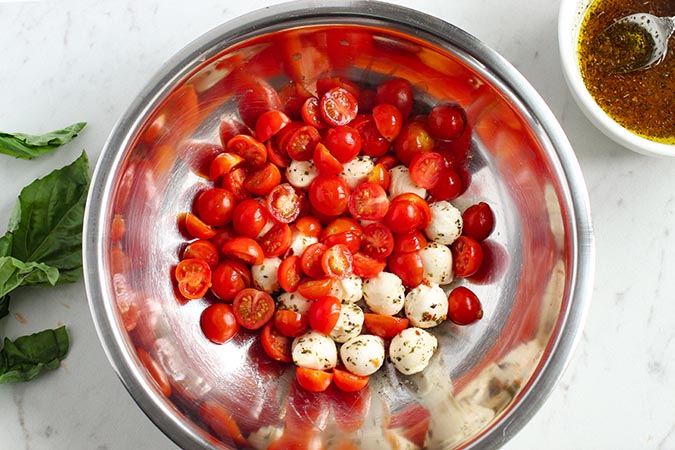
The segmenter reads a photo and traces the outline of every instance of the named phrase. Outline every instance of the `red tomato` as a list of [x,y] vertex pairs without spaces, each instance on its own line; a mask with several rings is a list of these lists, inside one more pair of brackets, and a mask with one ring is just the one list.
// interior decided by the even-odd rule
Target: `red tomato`
[[262,328],[274,315],[275,307],[274,301],[268,293],[254,288],[246,288],[239,292],[235,297],[233,303],[233,311],[237,321],[241,326],[248,329],[255,330]]
[[406,165],[409,165],[413,157],[420,153],[432,151],[435,145],[435,141],[430,132],[426,123],[419,121],[410,121],[404,125],[400,133],[394,142],[394,151],[399,160]]
[[350,126],[346,125],[341,125],[327,130],[324,137],[324,143],[330,152],[340,163],[344,164],[350,161],[359,154],[362,146],[362,140],[358,131]]
[[388,190],[391,182],[391,176],[389,171],[382,163],[377,163],[368,175],[367,177],[367,181],[378,185],[382,187],[383,189]]
[[207,224],[213,226],[219,226],[226,225],[231,220],[236,200],[233,194],[226,189],[218,188],[212,188],[204,191],[197,197],[196,206],[197,214],[202,221]]
[[323,392],[329,387],[333,378],[333,373],[329,372],[301,367],[296,367],[296,377],[299,384],[305,389],[311,392]]
[[378,184],[366,181],[359,184],[350,195],[348,202],[348,209],[353,217],[360,220],[380,220],[384,218],[389,208],[389,201],[386,192],[383,187]]
[[414,231],[394,236],[394,251],[403,253],[414,252],[423,248],[427,245],[428,242],[426,236],[419,230],[414,230]]
[[269,161],[279,167],[282,168],[288,167],[290,163],[290,159],[286,153],[285,154],[285,149],[280,149],[275,139],[271,139],[266,142],[267,156]]
[[220,251],[225,242],[237,236],[237,235],[232,226],[228,225],[229,226],[218,227],[215,231],[216,234],[209,239],[210,242],[214,244],[216,248]]
[[224,301],[231,302],[235,297],[237,293],[246,288],[251,286],[251,277],[250,270],[242,262],[230,260],[225,260],[220,263],[213,272],[211,291],[215,296]]
[[445,169],[445,162],[443,156],[435,152],[426,152],[415,155],[410,162],[409,171],[410,177],[416,185],[425,189],[432,189],[438,184]]
[[398,165],[400,165],[400,162],[395,156],[391,154],[387,154],[377,159],[377,164],[381,164],[384,168],[388,170]]
[[384,82],[377,87],[377,92],[376,101],[378,104],[385,103],[393,105],[400,111],[404,119],[410,115],[413,105],[413,96],[414,96],[411,83],[404,79],[398,78],[394,78]]
[[197,299],[203,297],[206,293],[211,285],[212,272],[207,262],[200,259],[191,258],[180,261],[175,270],[175,277],[178,283],[179,292],[187,299]]
[[394,141],[399,134],[401,130],[403,122],[403,118],[401,113],[397,107],[386,103],[382,103],[375,106],[372,111],[372,115],[375,122],[376,127],[380,133],[386,140],[390,142]]
[[292,339],[281,334],[274,326],[274,321],[269,321],[263,328],[261,335],[261,341],[263,349],[270,358],[276,361],[287,363],[292,363],[292,353],[291,349],[292,343]]
[[304,297],[311,300],[315,300],[329,294],[333,284],[333,279],[326,277],[325,278],[315,279],[302,282],[298,287],[297,292]]
[[335,158],[324,144],[318,143],[315,148],[313,157],[313,161],[318,170],[320,175],[327,176],[335,176],[340,174],[344,169],[341,163]]
[[342,244],[337,244],[329,248],[323,253],[321,261],[324,273],[329,277],[335,279],[343,279],[351,275],[353,271],[352,264],[352,253],[346,245]]
[[379,131],[373,118],[372,115],[358,115],[350,125],[358,131],[362,140],[361,154],[374,157],[379,157],[385,155],[389,149],[391,145]]
[[316,279],[324,277],[326,275],[322,265],[322,258],[327,249],[327,248],[324,244],[319,242],[310,245],[306,247],[301,256],[302,271],[309,277]]
[[308,315],[310,327],[314,330],[322,334],[327,335],[333,330],[339,318],[341,309],[341,304],[339,299],[333,296],[326,295],[317,299],[311,304]]
[[459,325],[468,325],[481,319],[483,315],[482,306],[477,296],[469,289],[463,286],[459,286],[452,290],[448,298],[448,318],[453,322]]
[[339,217],[332,220],[325,228],[322,232],[320,238],[321,241],[325,241],[329,236],[345,232],[351,232],[359,236],[362,234],[363,230],[362,226],[354,219],[349,217]]
[[244,159],[249,167],[260,167],[267,161],[267,150],[264,144],[259,140],[247,134],[242,134],[233,137],[228,142],[226,147],[227,151],[238,155]]
[[447,166],[441,173],[439,178],[436,184],[433,188],[429,189],[429,193],[433,199],[437,201],[444,200],[451,200],[456,198],[463,192],[464,184],[459,174],[453,169]]
[[306,216],[298,219],[294,224],[298,231],[308,236],[315,237],[317,238],[321,235],[322,229],[321,223],[315,218],[310,216]]
[[286,223],[291,223],[297,218],[300,212],[300,197],[294,188],[289,183],[283,183],[273,188],[267,197],[266,203],[267,209],[273,218],[279,222]]
[[238,331],[240,326],[235,317],[231,305],[224,303],[215,303],[205,308],[200,317],[200,327],[205,336],[211,341],[217,344],[222,344],[230,340]]
[[322,241],[327,247],[331,247],[335,245],[340,244],[344,245],[353,253],[357,252],[361,247],[362,240],[361,235],[351,231],[343,232],[332,234]]
[[270,193],[274,188],[280,184],[281,180],[281,174],[279,168],[270,162],[266,162],[260,169],[249,174],[244,181],[244,187],[250,192],[259,196],[264,196]]
[[266,258],[279,256],[287,252],[291,244],[292,232],[288,224],[284,223],[275,223],[270,230],[265,233],[259,240],[260,246]]
[[334,126],[346,125],[356,117],[358,110],[358,102],[352,93],[341,87],[336,87],[329,90],[322,95],[319,103],[321,113],[324,119],[329,125]]
[[212,269],[217,266],[219,259],[219,250],[213,243],[207,240],[199,239],[188,244],[182,255],[182,259],[199,259],[205,261]]
[[265,112],[257,119],[255,128],[256,132],[256,135],[260,141],[266,141],[276,134],[289,123],[292,121],[284,112],[277,110],[269,110]]
[[283,86],[279,91],[279,95],[282,103],[284,112],[293,120],[299,120],[301,117],[301,110],[304,103],[311,95],[303,85],[292,81],[290,81]]
[[347,78],[339,76],[333,76],[331,77],[324,77],[319,79],[316,84],[317,92],[320,97],[333,88],[340,87],[350,92],[355,98],[359,99],[361,90],[357,84]]
[[[417,201],[413,201],[409,199],[401,198],[403,194],[394,198],[391,203],[388,211],[384,219],[384,223],[394,233],[409,233],[415,230],[424,228],[428,222],[425,217],[425,213]],[[409,195],[414,195],[422,202],[426,203],[424,200],[414,194]]]
[[372,313],[364,313],[364,323],[369,333],[376,335],[385,339],[391,339],[409,326],[409,319],[401,317],[388,316]]
[[489,205],[484,202],[480,202],[467,208],[462,215],[463,223],[462,234],[473,238],[478,241],[481,241],[485,239],[491,234],[494,227],[494,215]]
[[300,161],[307,161],[311,159],[316,145],[321,141],[321,137],[316,127],[309,125],[305,125],[297,128],[286,138],[285,149],[287,153],[293,160]]
[[353,255],[353,270],[354,274],[362,278],[372,278],[376,276],[386,268],[386,261],[377,260],[360,252],[358,252]]
[[342,214],[347,208],[350,191],[348,184],[342,178],[335,176],[326,177],[319,176],[312,181],[309,190],[309,200],[311,205],[318,211],[329,216],[336,216]]
[[247,82],[245,85],[239,88],[238,112],[243,122],[251,129],[255,128],[257,120],[263,113],[269,110],[281,110],[282,106],[281,101],[277,92],[270,84],[260,79],[256,79]]
[[422,282],[424,274],[424,269],[421,257],[417,252],[413,252],[409,253],[393,253],[387,260],[389,270],[400,278],[405,286],[409,288],[413,288],[417,286]]
[[210,180],[216,181],[244,162],[244,158],[234,153],[228,152],[224,152],[215,157],[211,164],[210,163],[209,176]]
[[236,205],[232,220],[232,224],[235,231],[238,235],[251,238],[256,238],[266,224],[269,218],[266,208],[257,200],[253,199],[248,199],[242,201]]
[[274,317],[274,326],[282,335],[289,337],[297,337],[305,333],[309,327],[309,319],[307,315],[291,310],[276,310]]
[[390,256],[394,249],[394,237],[391,231],[386,226],[379,222],[368,224],[363,230],[361,250],[366,255],[376,259],[383,260]]
[[249,132],[248,128],[242,123],[235,119],[231,117],[225,117],[221,119],[219,127],[219,135],[221,144],[223,148],[226,148],[227,144],[231,138],[237,135],[244,134],[248,134]]
[[224,255],[244,262],[253,265],[262,263],[264,259],[264,253],[260,245],[253,239],[245,237],[236,237],[225,243],[221,250]]
[[319,108],[319,99],[315,97],[311,97],[306,99],[302,107],[301,112],[302,117],[303,121],[307,124],[315,127],[318,129],[328,128],[328,124],[324,120]]
[[234,195],[235,199],[239,201],[252,198],[251,193],[245,189],[243,184],[248,174],[248,170],[242,167],[238,167],[224,175],[222,182],[222,186]]
[[279,266],[277,273],[277,277],[281,288],[286,292],[294,292],[297,290],[303,276],[302,265],[300,257],[295,254],[284,259]]
[[195,215],[191,213],[187,213],[184,218],[184,222],[186,229],[190,236],[200,239],[207,239],[211,238],[216,235],[216,231],[209,225],[205,223]]
[[362,376],[353,374],[345,370],[334,368],[333,371],[333,382],[339,389],[345,392],[357,392],[367,386],[369,380],[369,376]]
[[164,370],[162,368],[150,355],[147,351],[141,348],[137,348],[137,354],[141,362],[148,372],[151,377],[156,383],[160,390],[165,396],[170,397],[172,393],[170,381]]
[[445,104],[435,106],[428,115],[428,123],[433,136],[439,139],[450,140],[458,139],[463,133],[466,127],[467,120],[466,113],[461,106],[454,104]]
[[468,236],[459,236],[450,246],[453,258],[453,265],[455,277],[468,277],[476,273],[482,264],[483,258],[483,252],[480,242]]

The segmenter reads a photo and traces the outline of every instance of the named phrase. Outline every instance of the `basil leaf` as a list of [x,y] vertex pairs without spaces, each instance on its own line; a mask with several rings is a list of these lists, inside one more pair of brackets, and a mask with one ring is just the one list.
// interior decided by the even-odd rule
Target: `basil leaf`
[[62,129],[53,131],[42,135],[31,135],[20,133],[12,133],[0,132],[0,153],[24,159],[32,159],[47,153],[69,142],[76,137],[81,130],[86,126],[86,122],[79,122]]
[[87,155],[83,152],[81,156],[71,164],[52,172],[43,178],[36,180],[22,190],[6,235],[0,239],[0,256],[5,248],[11,248],[6,254],[26,263],[35,262],[57,269],[60,274],[58,283],[77,281],[82,272],[82,257],[81,253],[83,217],[90,177],[89,165]]
[[55,285],[59,279],[59,270],[41,263],[31,262],[25,263],[13,257],[5,256],[0,258],[0,297],[4,296],[13,290],[20,286],[47,284]]
[[52,370],[60,366],[60,361],[64,359],[69,349],[69,339],[67,329],[63,326],[56,329],[48,329],[32,335],[20,337],[13,341],[5,337],[3,349],[0,353],[0,383],[21,382],[31,380],[45,370]]

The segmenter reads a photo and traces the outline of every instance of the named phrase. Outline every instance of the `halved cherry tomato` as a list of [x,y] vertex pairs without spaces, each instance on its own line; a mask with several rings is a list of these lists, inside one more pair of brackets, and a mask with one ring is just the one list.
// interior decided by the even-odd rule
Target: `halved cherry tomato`
[[386,268],[386,261],[377,260],[360,252],[358,252],[353,255],[353,270],[354,274],[362,278],[372,278],[376,276]]
[[419,121],[409,121],[403,127],[400,133],[394,142],[394,151],[399,160],[406,165],[409,165],[414,156],[420,153],[432,151],[435,145],[435,141],[430,132],[426,123]]
[[291,255],[282,261],[277,271],[277,277],[281,288],[286,292],[292,293],[297,290],[303,275],[301,260],[299,256],[295,255]]
[[268,110],[258,117],[255,128],[257,138],[261,141],[265,142],[266,141],[276,134],[289,123],[292,121],[284,112],[277,110]]
[[281,101],[277,92],[270,84],[260,79],[247,80],[243,86],[238,86],[239,98],[237,106],[239,115],[244,123],[254,130],[258,117],[268,110],[281,110],[282,106]]
[[221,250],[226,256],[239,260],[251,265],[258,264],[262,264],[264,257],[264,253],[260,245],[256,241],[251,238],[243,237],[240,236],[232,239],[224,244]]
[[[401,194],[393,199],[390,204],[389,209],[383,221],[393,233],[409,233],[415,230],[424,228],[429,222],[426,217],[426,212],[421,202],[428,206],[424,200],[414,194]],[[415,195],[416,199],[408,198],[407,195]],[[430,210],[429,212],[429,220],[430,218]]]
[[379,131],[372,116],[373,115],[359,115],[349,124],[360,133],[362,143],[361,154],[373,157],[379,157],[385,155],[389,149],[391,145]]
[[236,167],[243,163],[244,159],[240,156],[234,153],[229,152],[220,153],[210,164],[209,177],[213,182],[219,179]]
[[342,214],[347,208],[350,191],[348,184],[342,178],[335,176],[323,177],[325,176],[319,176],[312,181],[309,190],[309,200],[312,206],[318,211],[329,216],[336,216]]
[[220,263],[213,272],[212,277],[212,281],[211,292],[220,299],[226,302],[232,302],[239,291],[251,286],[251,276],[249,268],[241,262],[232,260],[225,260]]
[[409,319],[401,317],[389,316],[372,313],[364,313],[364,323],[369,333],[376,335],[385,339],[391,339],[409,326]]
[[275,305],[274,301],[268,293],[254,288],[246,288],[239,292],[235,297],[233,303],[233,311],[238,323],[243,327],[248,329],[255,330],[263,327],[274,315]]
[[238,155],[244,159],[249,167],[261,167],[267,160],[267,150],[264,144],[259,140],[252,136],[245,134],[241,134],[236,136],[235,136],[229,140],[226,147],[227,151]]
[[274,317],[274,326],[279,332],[285,336],[292,337],[297,337],[305,333],[309,327],[309,319],[306,314],[302,314],[296,311],[288,310],[276,310]]
[[301,115],[304,122],[309,125],[316,127],[318,129],[323,129],[328,127],[328,125],[323,118],[320,111],[319,106],[319,99],[316,97],[307,98],[303,104],[301,111]]
[[279,168],[271,162],[266,162],[261,168],[249,174],[245,179],[243,185],[250,192],[259,196],[264,196],[270,193],[274,188],[280,184],[281,180],[281,174]]
[[248,129],[244,124],[235,119],[231,117],[222,117],[219,127],[219,135],[221,144],[223,148],[226,148],[227,144],[231,138],[237,135],[244,134],[249,134],[250,131]]
[[358,110],[358,102],[352,93],[341,87],[336,87],[329,90],[322,95],[319,103],[321,113],[324,119],[329,125],[334,126],[346,125],[356,117]]
[[323,253],[321,261],[324,273],[329,277],[335,279],[343,279],[349,276],[353,273],[352,262],[352,253],[346,245],[342,244],[338,244],[330,247]]
[[248,170],[243,167],[238,167],[225,174],[222,180],[222,186],[234,195],[235,199],[239,201],[252,198],[252,194],[247,190],[245,189],[243,184],[248,174]]
[[178,283],[179,292],[187,299],[197,299],[203,297],[206,293],[211,285],[212,272],[207,262],[201,259],[189,258],[179,262],[175,270],[175,277]]
[[163,369],[146,350],[139,348],[137,350],[137,354],[141,362],[148,372],[151,377],[156,383],[160,390],[165,396],[170,397],[172,393],[172,387],[169,378]]
[[455,276],[460,277],[468,277],[476,273],[482,264],[483,258],[483,252],[480,242],[468,236],[459,236],[450,246],[453,258],[453,267]]
[[391,176],[389,170],[382,164],[378,162],[367,176],[367,181],[378,185],[382,187],[383,189],[388,190],[390,186],[391,180]]
[[429,114],[428,119],[430,130],[434,136],[439,139],[450,140],[458,139],[463,133],[466,127],[467,121],[466,112],[461,106],[454,104],[442,104],[434,107]]
[[327,224],[325,228],[322,232],[320,238],[321,241],[325,241],[328,237],[332,235],[337,234],[344,232],[352,232],[359,236],[362,234],[363,230],[362,226],[354,219],[350,217],[338,217]]
[[377,159],[377,164],[380,164],[384,166],[384,168],[388,170],[398,165],[400,165],[400,161],[393,155],[391,154],[387,154]]
[[332,127],[325,133],[324,142],[329,151],[340,163],[344,164],[350,161],[359,154],[362,147],[362,139],[358,131],[350,126],[346,125]]
[[226,189],[218,188],[211,188],[202,192],[197,198],[196,204],[197,214],[202,221],[207,224],[213,226],[220,226],[225,225],[230,222],[235,206],[236,200],[233,194]]
[[452,290],[448,298],[448,319],[459,325],[468,325],[477,321],[483,317],[483,310],[480,301],[474,292],[464,286],[459,286]]
[[403,123],[403,118],[401,113],[397,107],[393,105],[385,103],[381,103],[373,107],[372,114],[376,127],[382,136],[390,142],[393,142],[400,133]]
[[337,323],[340,315],[341,307],[340,301],[337,297],[326,295],[317,299],[311,304],[308,315],[310,327],[314,330],[322,334],[327,335],[331,332]]
[[209,225],[205,223],[195,215],[191,213],[186,213],[184,219],[185,226],[187,231],[192,237],[200,239],[207,239],[211,238],[216,235],[216,231]]
[[290,133],[290,134],[286,139],[285,149],[287,153],[293,160],[300,161],[307,161],[311,159],[316,145],[321,141],[321,137],[316,127],[309,125],[305,125],[299,127]]
[[378,104],[385,103],[393,105],[400,111],[404,119],[410,115],[413,105],[413,92],[411,83],[405,79],[399,78],[394,78],[381,83],[377,88],[377,94],[376,101]]
[[273,188],[267,197],[266,203],[267,209],[273,218],[278,221],[284,223],[291,223],[297,218],[300,212],[300,197],[294,188],[289,183],[283,183]]
[[323,243],[319,242],[310,245],[306,247],[301,256],[302,271],[309,277],[316,279],[324,277],[326,275],[322,264],[322,258],[327,249],[327,248]]
[[402,253],[414,252],[420,250],[426,246],[428,242],[426,236],[419,230],[415,230],[411,232],[402,234],[398,234],[394,236],[394,251]]
[[346,370],[342,370],[337,368],[333,368],[333,383],[341,390],[345,392],[357,392],[367,386],[369,380],[369,376],[363,376],[352,374]]
[[433,189],[439,182],[445,169],[445,162],[443,156],[435,152],[425,152],[417,154],[413,157],[410,163],[409,170],[410,177],[416,185],[425,189]]
[[340,244],[344,245],[353,253],[358,252],[361,247],[362,240],[361,235],[362,234],[351,231],[344,231],[346,232],[335,233],[328,236],[322,241],[327,247],[331,247],[335,245]]
[[200,327],[205,336],[211,341],[217,344],[222,344],[230,340],[238,331],[240,326],[236,319],[231,305],[224,303],[215,303],[205,308],[200,317]]
[[348,209],[353,217],[360,220],[380,220],[384,218],[389,208],[389,201],[386,192],[383,187],[378,184],[366,181],[359,184],[351,193],[348,202]]
[[219,259],[219,250],[212,242],[203,239],[199,239],[188,244],[183,253],[182,259],[199,259],[205,261],[213,269],[217,266]]
[[291,349],[292,343],[292,339],[281,334],[274,326],[274,321],[268,321],[266,325],[263,328],[261,335],[261,341],[263,349],[270,358],[276,361],[287,363],[292,363],[292,353]]
[[288,224],[284,223],[275,223],[270,230],[267,231],[259,240],[260,247],[262,248],[264,254],[266,258],[279,256],[287,252],[291,244],[292,232]]
[[394,253],[388,258],[387,263],[390,271],[398,276],[406,287],[413,288],[417,286],[422,282],[424,274],[424,268],[422,260],[420,256],[417,252],[411,252],[409,253]]
[[296,377],[299,384],[305,389],[311,392],[323,392],[329,387],[333,378],[333,373],[314,369],[310,369],[302,367],[296,367]]
[[310,300],[315,300],[329,294],[332,288],[333,283],[333,279],[326,277],[325,278],[313,279],[301,282],[298,287],[297,292],[304,297]]
[[451,200],[456,198],[463,192],[464,184],[460,175],[453,169],[447,166],[442,172],[435,186],[429,190],[429,193],[433,199],[438,201],[443,200]]
[[281,168],[286,168],[290,163],[290,159],[284,150],[280,149],[275,139],[271,139],[266,142],[267,156],[269,161],[277,166]]
[[267,223],[269,216],[267,210],[260,201],[253,199],[248,199],[242,201],[236,205],[233,215],[232,222],[233,227],[237,235],[252,238],[256,238]]
[[294,224],[298,231],[308,236],[315,237],[317,238],[321,235],[322,229],[321,223],[315,218],[310,216],[306,216],[298,219]]
[[313,161],[317,168],[320,175],[327,176],[332,176],[339,175],[344,169],[343,165],[330,152],[326,146],[322,143],[318,143],[315,148],[313,157]]
[[376,259],[383,260],[390,256],[394,249],[394,237],[391,231],[386,226],[379,222],[375,222],[366,226],[363,230],[361,250],[366,255]]
[[473,238],[480,242],[485,239],[491,234],[494,227],[494,214],[488,203],[480,202],[466,209],[462,215],[463,223],[462,234]]

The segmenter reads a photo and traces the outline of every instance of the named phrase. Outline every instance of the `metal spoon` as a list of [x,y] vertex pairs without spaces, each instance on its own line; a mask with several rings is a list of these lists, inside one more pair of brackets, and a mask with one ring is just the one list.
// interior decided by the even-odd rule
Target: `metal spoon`
[[659,17],[645,13],[638,13],[621,18],[605,29],[598,37],[596,41],[598,52],[604,66],[612,72],[624,73],[647,69],[662,62],[667,53],[668,42],[675,29],[675,17]]

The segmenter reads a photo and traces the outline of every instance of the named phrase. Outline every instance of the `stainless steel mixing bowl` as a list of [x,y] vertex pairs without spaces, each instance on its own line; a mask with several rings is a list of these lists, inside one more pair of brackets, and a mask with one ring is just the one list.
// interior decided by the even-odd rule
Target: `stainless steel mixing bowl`
[[[581,331],[591,292],[594,267],[594,249],[588,197],[581,172],[570,145],[551,112],[532,87],[507,61],[467,33],[438,19],[402,7],[372,2],[305,1],[272,7],[239,18],[208,32],[172,58],[143,90],[114,128],[96,167],[87,208],[84,247],[87,290],[92,314],[108,357],[128,391],[148,416],[177,444],[185,448],[223,448],[261,446],[260,441],[283,432],[306,435],[311,448],[395,448],[405,442],[425,442],[427,448],[496,448],[506,442],[535,414],[562,374]],[[486,199],[496,212],[496,228],[486,246],[490,268],[471,282],[484,304],[484,320],[468,328],[446,324],[434,330],[441,344],[428,369],[420,375],[404,376],[385,368],[360,395],[312,394],[293,389],[293,371],[262,358],[256,333],[242,333],[225,345],[211,344],[201,333],[197,320],[208,301],[181,302],[175,293],[170,275],[186,239],[177,225],[179,214],[190,210],[192,198],[208,181],[199,175],[205,147],[194,142],[218,143],[218,124],[223,115],[234,114],[238,88],[233,74],[246,72],[279,87],[291,79],[313,90],[316,79],[325,75],[339,75],[373,85],[393,75],[411,80],[421,104],[450,99],[463,105],[473,126],[473,157],[470,162],[471,188],[455,201],[459,208]],[[234,421],[243,434],[232,434]]]

